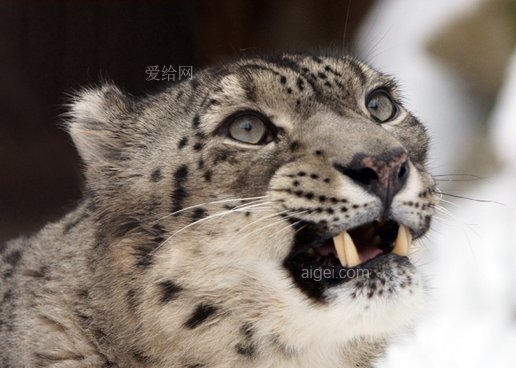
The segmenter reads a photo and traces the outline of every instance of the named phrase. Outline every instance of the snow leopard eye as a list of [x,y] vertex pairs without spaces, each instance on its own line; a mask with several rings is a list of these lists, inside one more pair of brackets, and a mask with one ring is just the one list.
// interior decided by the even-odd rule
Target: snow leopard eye
[[249,112],[239,114],[230,120],[227,130],[228,135],[235,140],[243,143],[256,145],[269,143],[272,139],[273,133],[270,126],[262,116],[256,113]]
[[391,120],[396,117],[398,112],[398,108],[387,91],[383,89],[376,89],[369,94],[366,99],[366,106],[369,112],[373,118],[379,122],[383,123]]

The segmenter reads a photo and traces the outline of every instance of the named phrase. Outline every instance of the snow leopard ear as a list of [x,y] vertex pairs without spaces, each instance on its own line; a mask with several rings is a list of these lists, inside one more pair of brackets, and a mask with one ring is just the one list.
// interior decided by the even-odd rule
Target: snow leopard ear
[[130,110],[130,100],[115,86],[111,84],[106,84],[101,87],[84,89],[76,93],[73,97],[69,107],[67,128],[82,159],[88,164],[95,162],[109,162],[121,155],[129,133],[123,130],[127,125],[126,119]]

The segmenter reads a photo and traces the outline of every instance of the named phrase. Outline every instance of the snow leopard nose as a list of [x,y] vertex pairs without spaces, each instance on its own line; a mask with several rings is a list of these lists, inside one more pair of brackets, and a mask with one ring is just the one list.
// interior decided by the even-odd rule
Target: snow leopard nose
[[408,154],[403,150],[396,150],[388,151],[376,156],[371,156],[363,154],[356,154],[349,165],[343,166],[336,163],[335,168],[342,173],[352,179],[355,183],[359,185],[370,193],[380,197],[386,208],[390,206],[393,198],[403,187],[407,181],[409,174]]

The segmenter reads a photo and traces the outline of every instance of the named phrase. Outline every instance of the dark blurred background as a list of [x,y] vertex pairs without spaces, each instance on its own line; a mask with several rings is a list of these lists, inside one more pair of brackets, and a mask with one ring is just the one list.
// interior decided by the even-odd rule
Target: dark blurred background
[[192,66],[194,75],[196,69],[241,55],[278,50],[310,50],[324,48],[352,49],[351,39],[374,0],[326,0],[312,1],[308,0],[190,1],[1,1],[0,5],[0,242],[20,234],[34,231],[50,220],[56,220],[72,207],[80,197],[81,179],[81,163],[70,139],[60,126],[66,94],[83,86],[109,78],[131,95],[143,95],[171,82],[146,81],[148,66]]

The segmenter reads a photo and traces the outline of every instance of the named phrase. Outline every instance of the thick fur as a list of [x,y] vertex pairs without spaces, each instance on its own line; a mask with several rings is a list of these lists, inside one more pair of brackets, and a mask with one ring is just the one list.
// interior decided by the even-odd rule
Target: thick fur
[[[436,199],[433,180],[425,169],[427,135],[418,120],[401,106],[398,118],[382,125],[372,120],[364,103],[367,93],[381,85],[390,90],[396,100],[400,99],[393,79],[352,58],[287,54],[276,57],[247,59],[199,72],[195,78],[143,99],[134,100],[112,85],[80,91],[71,103],[68,129],[85,163],[86,186],[81,204],[61,221],[47,226],[34,236],[16,239],[0,247],[0,334],[2,367],[191,367],[227,368],[232,367],[370,367],[390,336],[408,327],[421,306],[424,292],[421,278],[412,264],[396,256],[387,256],[374,278],[352,280],[325,290],[320,301],[307,296],[296,284],[281,263],[291,251],[295,230],[288,218],[327,223],[330,229],[350,228],[378,217],[383,209],[381,201],[334,168],[336,164],[347,165],[358,154],[377,155],[396,149],[409,153],[410,172],[407,184],[393,199],[391,216],[413,229],[416,237],[427,231]],[[266,145],[250,146],[230,140],[219,129],[227,117],[239,110],[258,110],[278,126],[278,138]]]

